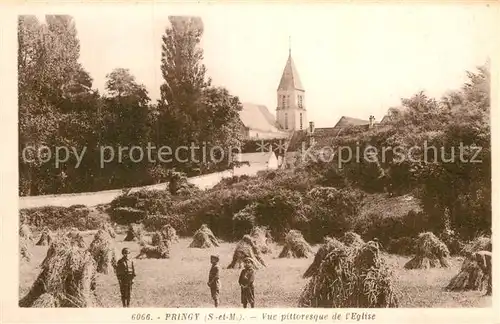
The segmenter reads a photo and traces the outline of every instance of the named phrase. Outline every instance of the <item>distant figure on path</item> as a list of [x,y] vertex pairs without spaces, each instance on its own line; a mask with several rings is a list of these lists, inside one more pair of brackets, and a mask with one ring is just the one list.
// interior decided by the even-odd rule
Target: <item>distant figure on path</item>
[[480,251],[474,253],[473,257],[476,261],[481,269],[483,271],[484,275],[488,276],[487,291],[485,295],[490,296],[492,295],[492,261],[492,252],[486,251]]
[[207,283],[210,288],[212,299],[213,299],[215,308],[217,308],[219,304],[220,283],[219,276],[219,268],[218,264],[219,260],[219,256],[215,255],[210,256],[210,261],[212,265],[210,270],[209,273],[209,278]]
[[255,302],[254,289],[254,285],[255,273],[253,268],[252,259],[247,257],[244,261],[244,268],[241,272],[239,279],[239,283],[241,287],[241,302],[244,308],[247,308],[247,305],[250,304],[251,308],[254,308]]
[[121,296],[123,307],[130,307],[130,299],[133,282],[134,277],[136,276],[135,269],[133,261],[128,258],[130,252],[128,248],[123,248],[122,253],[123,257],[117,262],[116,273],[120,287]]

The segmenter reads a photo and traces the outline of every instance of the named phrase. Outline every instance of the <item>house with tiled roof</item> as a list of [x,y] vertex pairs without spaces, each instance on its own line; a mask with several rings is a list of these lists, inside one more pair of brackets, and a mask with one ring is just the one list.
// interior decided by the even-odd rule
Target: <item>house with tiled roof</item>
[[291,137],[286,149],[283,166],[291,168],[295,166],[297,162],[302,156],[304,152],[313,146],[315,151],[327,150],[334,147],[336,138],[342,135],[343,131],[347,129],[365,131],[379,125],[375,120],[374,116],[370,116],[368,120],[365,120],[346,116],[342,116],[334,127],[316,128],[315,129],[314,122],[309,122],[309,127],[305,130],[295,131]]

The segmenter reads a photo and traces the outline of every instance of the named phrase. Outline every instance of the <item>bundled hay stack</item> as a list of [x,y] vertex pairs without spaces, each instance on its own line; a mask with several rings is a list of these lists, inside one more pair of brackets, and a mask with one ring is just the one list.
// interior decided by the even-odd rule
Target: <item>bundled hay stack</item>
[[313,254],[313,251],[311,247],[303,237],[300,231],[294,230],[290,230],[288,234],[286,235],[285,240],[285,244],[280,254],[279,253],[279,258],[307,258]]
[[71,244],[76,246],[80,248],[85,248],[87,247],[83,237],[79,230],[75,228],[71,228],[69,232],[67,232],[66,237],[70,239]]
[[32,232],[30,228],[27,224],[22,224],[19,229],[19,237],[27,240],[28,241],[32,241],[33,239]]
[[465,258],[464,262],[463,262],[459,273],[451,279],[449,283],[445,289],[449,291],[467,291],[471,290],[476,291],[480,291],[487,286],[487,277],[471,254],[469,257]]
[[45,227],[42,232],[40,238],[36,244],[38,246],[46,246],[50,245],[53,239],[52,238],[52,234],[48,228],[49,227]]
[[250,234],[257,248],[260,252],[261,253],[266,254],[271,253],[271,249],[269,245],[270,244],[272,243],[272,238],[269,230],[265,227],[259,226],[254,226]]
[[167,240],[171,243],[178,242],[179,240],[178,235],[177,237],[176,230],[169,224],[166,225],[161,228],[161,232],[165,238]]
[[420,233],[416,241],[416,247],[415,245],[416,255],[412,259],[405,264],[404,269],[424,269],[438,267],[440,266],[444,268],[449,267],[448,257],[450,256],[450,252],[445,244],[431,232],[423,232],[425,233]]
[[325,237],[322,246],[318,250],[313,261],[309,267],[303,275],[303,278],[308,278],[313,276],[317,274],[319,270],[321,263],[331,251],[336,250],[345,250],[346,246],[341,242],[334,238],[329,237]]
[[98,307],[95,289],[96,264],[90,253],[73,245],[68,237],[62,236],[53,241],[41,266],[42,270],[27,295],[19,301],[19,307]]
[[253,241],[250,235],[244,235],[242,239],[237,244],[234,252],[232,262],[229,264],[228,269],[240,268],[246,258],[250,258],[252,260],[254,268],[258,269],[261,266],[266,266],[266,265],[260,254],[260,253]]
[[101,224],[99,227],[100,230],[103,230],[108,233],[111,238],[116,238],[116,234],[115,230],[111,224],[110,224],[106,222],[106,223]]
[[162,232],[155,232],[152,237],[152,241],[151,245],[145,243],[145,242],[141,241],[141,249],[139,255],[135,258],[139,259],[146,258],[165,259],[169,258],[170,254],[170,247],[169,249],[170,242],[163,234]]
[[109,233],[110,232],[100,229],[96,234],[93,240],[90,245],[88,250],[94,259],[96,263],[98,273],[108,274],[112,270],[116,267],[116,256],[112,238]]
[[451,291],[466,291],[471,290],[476,291],[480,291],[487,286],[487,276],[483,271],[474,257],[474,252],[485,251],[491,251],[492,246],[490,238],[482,236],[469,243],[465,246],[463,252],[466,256],[463,262],[459,273],[455,276],[454,276],[446,287],[446,290]]
[[347,247],[339,244],[331,243],[332,250],[326,255],[304,289],[299,300],[299,307],[349,308],[375,308],[398,307],[398,303],[392,283],[390,271],[379,255],[378,245],[373,242],[369,242],[359,248]]
[[30,249],[31,242],[27,239],[23,237],[21,237],[19,243],[20,241],[20,255],[21,261],[25,259],[28,263],[31,259],[31,255],[32,256]]
[[144,233],[142,226],[139,224],[129,224],[126,237],[125,237],[124,241],[131,241],[138,240],[140,243],[143,239],[143,231]]
[[465,245],[461,252],[461,254],[467,257],[478,251],[492,251],[492,244],[491,239],[490,237],[482,236],[477,237],[477,238]]
[[350,231],[345,233],[341,240],[346,246],[351,247],[358,248],[362,247],[365,243],[364,241],[359,234]]
[[198,231],[194,234],[192,243],[191,243],[189,247],[192,248],[209,248],[214,246],[217,247],[219,246],[219,243],[217,239],[212,232],[208,227],[206,224],[203,224]]

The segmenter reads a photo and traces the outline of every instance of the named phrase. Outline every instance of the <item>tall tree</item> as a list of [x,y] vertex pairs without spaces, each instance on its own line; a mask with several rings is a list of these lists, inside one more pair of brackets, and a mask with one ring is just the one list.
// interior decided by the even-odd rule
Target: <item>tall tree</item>
[[[231,96],[226,89],[212,87],[210,78],[205,77],[206,69],[202,62],[203,58],[203,51],[200,46],[201,38],[203,34],[203,24],[200,17],[180,17],[169,17],[170,25],[162,39],[162,59],[161,70],[165,82],[161,87],[161,99],[158,104],[159,112],[160,140],[174,146],[189,146],[193,144],[200,146],[204,143],[211,145],[225,145],[226,148],[238,141],[238,111],[241,110],[241,105],[237,97]],[[209,161],[202,163],[200,158],[190,163],[173,163],[172,166],[188,172],[198,168],[203,173],[213,162]]]

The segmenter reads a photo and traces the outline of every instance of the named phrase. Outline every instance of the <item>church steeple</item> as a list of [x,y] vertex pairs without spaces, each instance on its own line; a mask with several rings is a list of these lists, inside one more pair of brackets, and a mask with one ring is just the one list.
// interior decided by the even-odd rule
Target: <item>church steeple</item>
[[278,101],[277,108],[277,121],[281,128],[287,131],[301,130],[306,128],[308,123],[306,115],[305,102],[305,91],[294,63],[291,53],[291,38],[289,38],[289,54],[277,91],[277,97]]
[[278,87],[278,90],[300,90],[304,91],[301,81],[293,60],[291,54],[291,47],[289,50],[289,56],[282,74],[281,80]]

